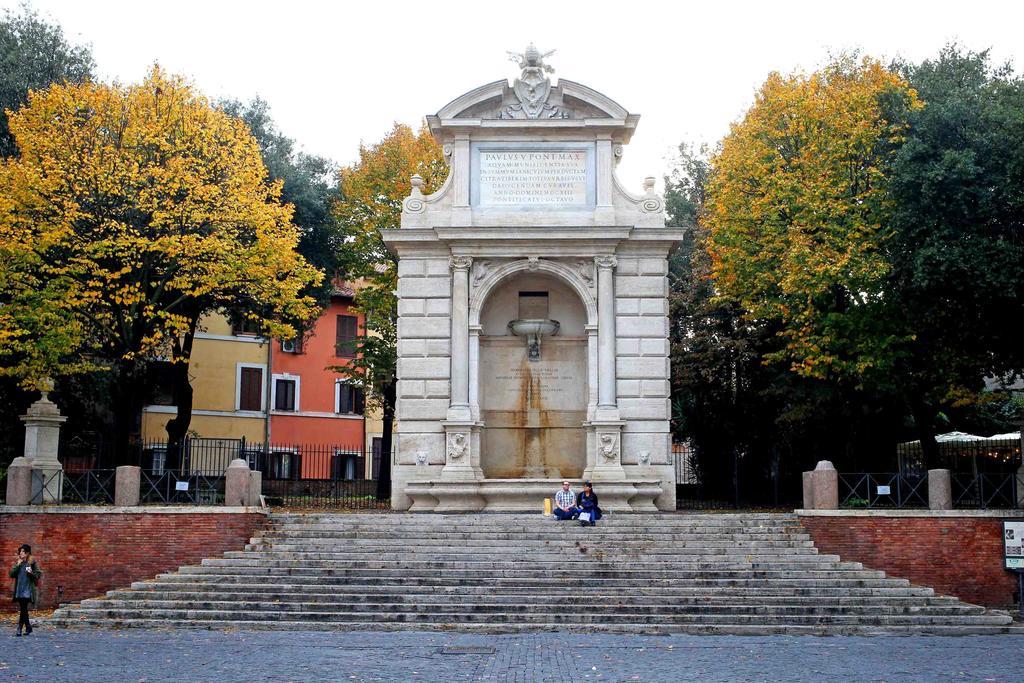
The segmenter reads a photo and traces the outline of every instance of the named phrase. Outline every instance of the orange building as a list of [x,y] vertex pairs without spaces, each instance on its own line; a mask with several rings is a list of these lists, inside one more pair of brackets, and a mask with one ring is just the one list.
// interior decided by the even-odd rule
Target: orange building
[[301,478],[331,478],[333,468],[342,468],[335,476],[348,478],[346,471],[363,462],[361,457],[367,438],[364,415],[365,403],[363,393],[330,368],[347,364],[356,355],[355,340],[363,328],[363,315],[351,309],[353,291],[340,287],[313,327],[302,340],[274,341],[270,359],[270,379],[269,441],[277,446],[292,444],[334,444],[332,451],[301,452]]

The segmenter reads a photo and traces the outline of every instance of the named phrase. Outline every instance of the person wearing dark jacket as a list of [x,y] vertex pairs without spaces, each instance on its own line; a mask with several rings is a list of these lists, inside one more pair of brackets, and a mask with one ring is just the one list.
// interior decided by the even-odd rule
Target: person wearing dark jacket
[[14,579],[14,600],[19,606],[19,619],[16,636],[21,636],[24,628],[25,635],[32,634],[33,628],[29,620],[28,604],[35,605],[38,597],[37,585],[41,577],[41,572],[36,561],[32,557],[30,545],[24,544],[18,548],[18,560],[13,566],[9,573],[9,577]]
[[596,526],[596,521],[602,517],[602,513],[598,505],[598,496],[593,490],[591,482],[584,482],[583,489],[577,500],[577,505],[582,514],[589,513],[589,521],[581,521],[581,526]]

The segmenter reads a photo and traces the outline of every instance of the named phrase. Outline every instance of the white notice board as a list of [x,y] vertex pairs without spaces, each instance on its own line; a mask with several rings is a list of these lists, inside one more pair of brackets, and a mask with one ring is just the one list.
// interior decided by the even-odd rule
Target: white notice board
[[1007,569],[1012,569],[1024,571],[1024,520],[1018,521],[1010,521],[1004,520],[1003,525],[1004,553],[1004,567]]

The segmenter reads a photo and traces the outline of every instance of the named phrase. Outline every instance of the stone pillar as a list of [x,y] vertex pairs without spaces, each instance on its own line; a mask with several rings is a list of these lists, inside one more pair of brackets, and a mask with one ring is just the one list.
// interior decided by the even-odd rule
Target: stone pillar
[[12,460],[7,471],[6,504],[13,506],[24,506],[30,503],[32,496],[32,467],[30,461],[24,457],[17,457]]
[[933,469],[928,471],[928,498],[929,508],[933,510],[950,510],[953,506],[951,484],[951,474],[949,469]]
[[118,466],[115,472],[115,484],[114,505],[120,507],[131,507],[139,505],[140,497],[141,468],[136,466]]
[[58,459],[59,436],[61,425],[67,418],[61,415],[56,405],[47,396],[54,386],[51,380],[45,380],[41,398],[30,406],[26,414],[19,417],[25,424],[25,438],[24,457],[29,461],[34,472],[32,498],[32,504],[59,503],[62,497],[63,469]]
[[814,509],[825,510],[831,510],[838,509],[838,473],[830,461],[819,461],[811,475],[811,479],[813,487],[813,495]]
[[451,353],[451,398],[447,419],[452,420],[467,421],[472,419],[469,400],[469,271],[473,260],[466,256],[454,256],[450,260],[452,272]]
[[249,477],[249,485],[247,505],[261,507],[262,483],[262,471],[250,471]]
[[231,461],[225,475],[225,506],[250,506],[251,471],[245,459],[238,458]]
[[814,497],[813,472],[809,471],[804,471],[802,477],[803,509],[814,509]]
[[597,418],[617,420],[618,416],[616,392],[616,346],[614,269],[617,263],[616,257],[612,255],[601,255],[594,258],[598,273],[598,344],[599,394]]

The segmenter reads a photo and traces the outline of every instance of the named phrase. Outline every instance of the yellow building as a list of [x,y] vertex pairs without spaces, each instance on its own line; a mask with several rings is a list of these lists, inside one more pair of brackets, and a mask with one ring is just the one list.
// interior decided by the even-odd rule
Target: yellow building
[[[195,339],[189,373],[193,391],[193,406],[190,433],[205,438],[244,439],[248,442],[263,443],[266,437],[267,423],[268,386],[266,381],[268,357],[271,348],[268,340],[244,329],[234,328],[225,316],[218,314],[204,316]],[[143,439],[159,441],[167,439],[165,425],[177,412],[168,399],[165,404],[146,405],[143,415]]]

